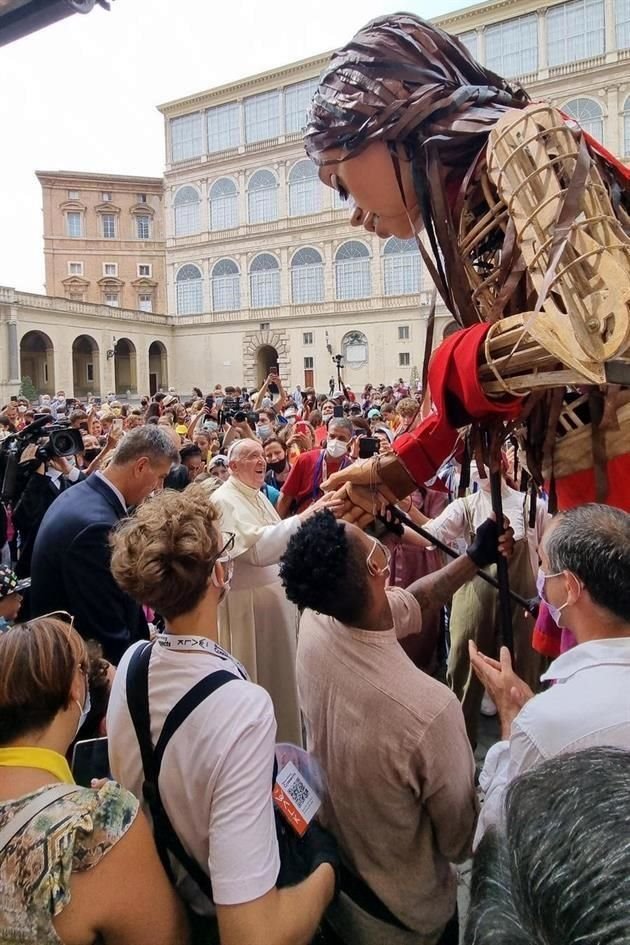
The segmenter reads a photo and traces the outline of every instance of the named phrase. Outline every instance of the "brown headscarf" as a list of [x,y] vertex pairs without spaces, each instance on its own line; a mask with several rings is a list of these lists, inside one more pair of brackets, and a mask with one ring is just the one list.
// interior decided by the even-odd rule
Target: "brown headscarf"
[[425,228],[434,253],[432,261],[420,246],[432,276],[444,300],[461,325],[476,320],[475,314],[464,311],[470,307],[470,292],[457,251],[457,241],[453,221],[452,196],[483,149],[494,124],[509,109],[525,107],[529,100],[525,92],[478,64],[459,40],[413,14],[401,13],[379,17],[360,30],[346,46],[334,53],[314,96],[305,133],[305,151],[318,166],[333,162],[325,153],[333,147],[347,152],[333,161],[354,157],[374,141],[404,143],[413,163],[414,183]]
[[526,93],[480,65],[461,42],[435,26],[410,13],[382,16],[370,22],[345,46],[333,54],[329,66],[321,75],[319,87],[314,97],[305,133],[306,152],[317,165],[326,163],[324,152],[331,148],[344,148],[348,157],[355,156],[373,141],[403,142],[412,137],[415,146],[439,134],[441,150],[460,164],[461,152],[471,135],[476,138],[474,149],[478,151],[495,122],[505,110],[524,106],[529,101]]

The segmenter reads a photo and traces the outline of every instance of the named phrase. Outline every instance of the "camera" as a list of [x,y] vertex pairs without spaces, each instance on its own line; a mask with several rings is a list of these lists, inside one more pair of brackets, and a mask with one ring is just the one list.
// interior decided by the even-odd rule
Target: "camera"
[[379,439],[374,437],[363,436],[359,438],[359,453],[358,455],[360,459],[365,459],[370,458],[378,453],[380,449],[380,443]]
[[[9,436],[0,444],[0,497],[5,501],[11,501],[21,493],[30,475],[38,466],[55,458],[73,456],[83,451],[83,440],[79,430],[72,429],[67,421],[53,421],[48,414],[38,417],[20,433]],[[27,463],[21,464],[20,461],[26,446],[37,443],[36,455]]]

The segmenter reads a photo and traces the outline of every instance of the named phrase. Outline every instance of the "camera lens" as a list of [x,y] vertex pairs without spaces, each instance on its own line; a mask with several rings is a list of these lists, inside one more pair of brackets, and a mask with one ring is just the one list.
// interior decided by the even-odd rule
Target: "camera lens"
[[74,455],[77,451],[77,440],[75,437],[75,431],[57,430],[50,433],[50,443],[51,451],[54,455],[61,456],[67,456]]

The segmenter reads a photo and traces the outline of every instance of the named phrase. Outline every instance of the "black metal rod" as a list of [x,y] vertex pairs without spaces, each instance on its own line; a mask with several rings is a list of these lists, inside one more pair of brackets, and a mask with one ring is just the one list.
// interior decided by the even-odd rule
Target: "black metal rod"
[[[499,595],[499,605],[502,641],[505,646],[513,653],[513,633],[508,564],[507,560],[503,555],[499,555],[497,562],[497,572]],[[493,447],[492,439],[489,433],[486,433],[486,441],[487,447],[492,508],[499,528],[502,528],[503,518],[502,495],[502,477],[500,456]]]
[[[453,559],[457,559],[461,556],[449,546],[438,539],[429,531],[418,525],[408,518],[406,514],[396,508],[392,510],[395,520],[415,532],[428,541],[439,550],[443,552]],[[532,612],[532,601],[525,598],[508,588],[509,597],[529,612]],[[481,569],[478,572],[478,576],[499,591],[500,589],[499,581]],[[382,519],[380,520],[387,524],[386,520]],[[503,555],[499,556],[505,560]]]

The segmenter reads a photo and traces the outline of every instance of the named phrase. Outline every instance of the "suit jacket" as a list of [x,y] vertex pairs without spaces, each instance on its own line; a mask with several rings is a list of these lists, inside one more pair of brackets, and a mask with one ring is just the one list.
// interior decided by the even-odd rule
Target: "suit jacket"
[[75,617],[75,626],[85,639],[95,639],[103,646],[105,657],[116,665],[128,646],[139,639],[148,639],[148,626],[141,607],[117,585],[111,573],[109,537],[112,530],[127,513],[112,489],[98,476],[94,474],[60,495],[47,511],[36,538],[32,561],[31,608],[34,616],[64,609]]
[[29,577],[31,572],[32,555],[37,534],[42,521],[48,509],[59,497],[63,492],[85,479],[85,475],[80,473],[78,482],[72,482],[61,475],[59,489],[47,475],[33,472],[28,479],[21,497],[14,508],[14,522],[20,536],[20,555],[15,570],[20,578]]

